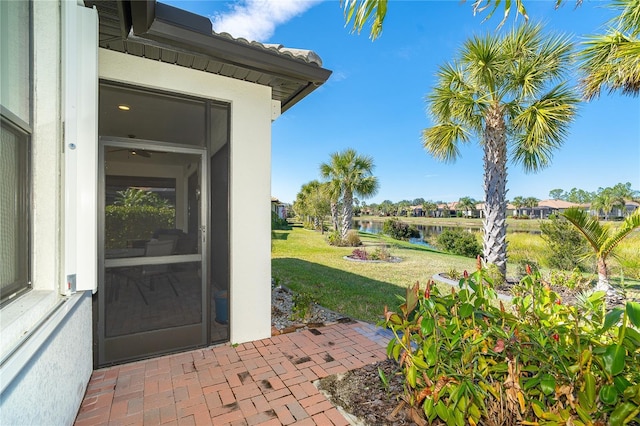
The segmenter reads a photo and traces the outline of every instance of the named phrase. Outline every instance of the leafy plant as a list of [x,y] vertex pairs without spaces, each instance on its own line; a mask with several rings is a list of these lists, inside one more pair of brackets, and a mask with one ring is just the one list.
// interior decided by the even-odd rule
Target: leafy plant
[[352,258],[360,260],[369,260],[369,256],[365,249],[354,249],[351,255]]
[[327,241],[330,245],[335,246],[343,246],[344,244],[339,231],[335,230],[327,234]]
[[381,381],[383,388],[384,389],[388,392],[390,388],[389,380],[388,379],[382,368],[378,367],[378,375]]
[[445,229],[437,238],[436,245],[440,250],[468,257],[476,257],[482,253],[482,248],[475,236],[460,229]]
[[534,272],[539,272],[539,265],[534,261],[526,260],[522,260],[518,262],[517,267],[516,273],[518,277],[524,277],[527,273],[527,269]]
[[417,238],[421,235],[418,230],[415,226],[400,221],[394,218],[395,219],[389,219],[384,222],[382,233],[388,235],[394,239],[403,240],[407,240],[410,238]]
[[392,257],[391,253],[388,247],[384,246],[380,246],[379,248],[378,246],[370,256],[370,257],[373,260],[389,261]]
[[577,289],[582,291],[586,290],[590,287],[591,280],[583,275],[578,268],[577,268],[570,272],[554,270],[550,272],[549,281],[551,285],[565,287],[573,290]]
[[528,274],[514,290],[513,312],[508,312],[498,300],[490,278],[478,261],[478,270],[460,280],[460,290],[442,294],[430,281],[422,291],[418,283],[408,289],[396,313],[385,307],[383,325],[392,331],[394,336],[387,347],[387,354],[398,362],[405,380],[402,398],[410,407],[413,420],[419,424],[438,421],[451,425],[479,424],[496,425],[557,425],[561,424],[592,425],[606,423],[620,425],[640,420],[640,360],[638,353],[640,346],[640,303],[627,302],[625,307],[607,311],[604,292],[584,293],[575,306],[563,305],[556,294],[541,282],[540,275],[528,268]]
[[287,220],[285,219],[280,218],[276,213],[272,211],[271,214],[271,229],[273,230],[277,230],[290,229],[289,224]]
[[495,287],[499,287],[506,283],[506,279],[501,273],[497,265],[493,264],[489,264],[486,268],[486,273]]
[[296,319],[303,321],[308,320],[311,314],[313,306],[316,302],[315,298],[311,294],[307,293],[294,293],[292,300],[293,304],[291,317],[295,320]]
[[116,248],[123,248],[127,247],[128,241],[139,240],[149,240],[157,229],[170,229],[175,228],[175,209],[172,207],[159,207],[147,205],[110,205],[105,207],[105,248],[109,249]]
[[462,274],[457,270],[455,268],[451,268],[447,273],[447,275],[450,279],[455,280],[459,280],[461,277],[462,279]]
[[550,250],[550,253],[547,260],[549,267],[562,270],[570,271],[578,268],[582,271],[586,271],[587,269],[584,263],[584,256],[588,249],[588,246],[578,230],[568,221],[563,216],[551,215],[547,221],[540,221],[540,227],[542,239],[546,242]]
[[150,191],[130,187],[123,191],[117,191],[114,203],[114,205],[129,207],[150,206],[160,208],[171,208],[173,207],[167,199],[161,197],[157,194]]

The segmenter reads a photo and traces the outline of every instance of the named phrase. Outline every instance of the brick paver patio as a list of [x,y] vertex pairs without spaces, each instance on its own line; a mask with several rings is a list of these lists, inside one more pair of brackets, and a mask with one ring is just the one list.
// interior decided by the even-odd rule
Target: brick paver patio
[[340,413],[313,385],[313,381],[333,374],[340,373],[385,359],[385,349],[390,335],[370,324],[353,322],[346,324],[338,324],[286,334],[234,347],[228,344],[111,367],[94,371],[74,425],[156,425],[163,424],[186,425],[329,425],[344,426],[350,424]]

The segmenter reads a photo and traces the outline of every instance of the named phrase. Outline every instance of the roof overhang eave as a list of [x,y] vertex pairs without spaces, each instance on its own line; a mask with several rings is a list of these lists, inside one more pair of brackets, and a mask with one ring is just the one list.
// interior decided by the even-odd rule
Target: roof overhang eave
[[302,89],[282,101],[282,113],[288,109],[324,83],[331,76],[331,71],[311,63],[244,43],[214,33],[208,18],[192,14],[152,0],[131,2],[132,32],[137,37],[177,47],[237,66],[266,73],[283,78],[306,83]]

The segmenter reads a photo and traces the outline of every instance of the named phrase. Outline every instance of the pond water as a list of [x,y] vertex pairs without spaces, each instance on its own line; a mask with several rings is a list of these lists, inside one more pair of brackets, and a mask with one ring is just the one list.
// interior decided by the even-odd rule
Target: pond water
[[[431,225],[414,225],[420,233],[420,238],[411,238],[409,242],[416,244],[432,247],[427,241],[443,232],[446,229],[454,229],[456,227]],[[354,220],[352,228],[366,233],[377,234],[382,233],[383,226],[383,222],[364,220]],[[456,228],[465,230],[469,232],[477,232],[482,230],[479,228],[462,228],[458,227]]]
[[[428,225],[414,225],[420,233],[420,238],[412,238],[409,242],[416,244],[425,245],[431,247],[428,243],[428,240],[431,240],[436,237],[445,230],[450,229],[460,229],[471,233],[478,232],[482,232],[482,227],[462,227],[450,226]],[[367,233],[377,234],[382,233],[383,222],[379,221],[372,221],[364,219],[355,219],[352,228]],[[512,231],[508,229],[508,233],[522,232],[531,233],[540,233],[540,231]]]

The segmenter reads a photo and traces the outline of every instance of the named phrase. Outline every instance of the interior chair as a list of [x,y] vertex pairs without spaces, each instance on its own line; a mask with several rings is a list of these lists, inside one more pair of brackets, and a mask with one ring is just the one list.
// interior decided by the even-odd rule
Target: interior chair
[[[146,283],[148,280],[150,290],[154,291],[154,284],[157,278],[163,278],[168,281],[176,296],[179,296],[174,284],[174,281],[178,281],[171,271],[168,264],[158,264],[156,265],[144,265],[142,268],[142,278]],[[163,239],[159,240],[153,240],[146,243],[145,256],[148,257],[165,256],[172,255],[175,249],[175,241],[171,239]]]
[[172,244],[172,249],[170,254],[177,254],[177,251],[176,251],[178,240],[180,236],[178,234],[160,233],[158,236],[158,240],[161,241],[172,241],[173,245]]

